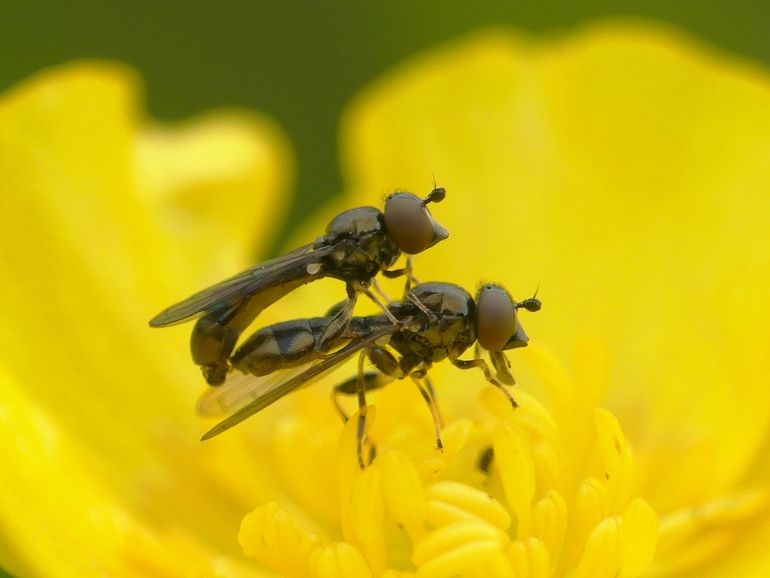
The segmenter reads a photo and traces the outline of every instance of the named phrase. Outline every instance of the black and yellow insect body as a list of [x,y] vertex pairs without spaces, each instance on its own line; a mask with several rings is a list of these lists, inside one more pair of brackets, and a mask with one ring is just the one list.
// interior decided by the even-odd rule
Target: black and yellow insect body
[[[518,318],[517,310],[539,311],[541,304],[535,297],[516,303],[501,286],[488,284],[482,287],[475,298],[463,288],[449,283],[432,282],[416,285],[405,300],[392,302],[388,307],[389,315],[353,316],[344,324],[335,324],[336,315],[289,321],[263,328],[250,337],[232,356],[233,370],[223,388],[210,388],[198,403],[201,415],[232,414],[204,435],[203,439],[214,437],[260,411],[288,393],[326,374],[358,352],[360,357],[356,376],[338,385],[333,393],[336,406],[343,418],[348,419],[337,398],[341,394],[357,394],[359,407],[358,453],[360,465],[364,465],[363,448],[366,414],[366,391],[380,387],[395,379],[411,378],[429,405],[436,429],[437,447],[441,448],[440,419],[434,388],[427,373],[432,364],[447,359],[459,369],[480,368],[487,380],[501,390],[516,408],[516,401],[505,386],[514,383],[504,350],[527,346],[528,338]],[[472,359],[460,359],[475,343],[489,352],[491,366],[476,347]],[[364,360],[368,361],[377,371],[364,371]]]

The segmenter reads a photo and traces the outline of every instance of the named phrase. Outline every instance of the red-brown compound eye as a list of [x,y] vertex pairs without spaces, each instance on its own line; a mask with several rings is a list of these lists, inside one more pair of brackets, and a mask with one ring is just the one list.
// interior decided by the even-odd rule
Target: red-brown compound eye
[[493,285],[486,285],[481,290],[477,298],[476,317],[476,333],[479,344],[488,351],[499,351],[503,349],[517,330],[518,324],[515,305],[512,299],[503,288]]
[[434,220],[425,205],[425,201],[410,193],[394,193],[386,200],[384,212],[384,219],[389,238],[398,249],[407,254],[417,254],[429,248],[438,242],[448,237],[448,233],[444,227]]

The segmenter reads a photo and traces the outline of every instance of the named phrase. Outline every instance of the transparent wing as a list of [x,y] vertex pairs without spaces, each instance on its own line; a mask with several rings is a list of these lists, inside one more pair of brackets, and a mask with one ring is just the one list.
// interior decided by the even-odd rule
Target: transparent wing
[[[225,382],[220,386],[208,387],[199,398],[196,408],[197,414],[202,417],[220,417],[232,414],[253,401],[258,399],[283,383],[301,374],[319,360],[314,360],[299,366],[276,371],[266,376],[256,376],[236,370],[229,373]],[[315,378],[305,381],[302,385],[308,385],[322,376],[318,374]]]
[[197,315],[213,311],[224,303],[236,298],[252,295],[281,281],[289,270],[298,267],[306,267],[317,262],[335,251],[337,247],[333,245],[314,248],[312,244],[307,244],[285,255],[253,267],[217,284],[202,290],[186,299],[169,307],[150,320],[150,325],[154,327],[165,326],[185,321]]
[[[283,381],[277,382],[270,380],[268,386],[259,381],[255,382],[253,394],[247,386],[234,385],[234,390],[238,390],[238,394],[232,397],[246,402],[230,416],[215,426],[201,437],[202,441],[212,438],[235,426],[294,390],[315,380],[326,374],[355,353],[400,330],[401,326],[393,324],[381,328],[367,336],[351,342],[345,347],[323,359],[302,367],[300,372]],[[251,396],[251,401],[246,401],[247,396]],[[212,399],[215,405],[219,401]],[[237,406],[239,402],[232,402]]]

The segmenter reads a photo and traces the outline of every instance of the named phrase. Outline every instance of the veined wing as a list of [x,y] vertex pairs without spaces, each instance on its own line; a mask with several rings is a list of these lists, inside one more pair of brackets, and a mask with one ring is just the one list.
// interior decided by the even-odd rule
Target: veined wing
[[[278,370],[266,376],[257,376],[236,370],[231,371],[228,375],[226,380],[221,386],[207,387],[200,397],[196,406],[196,413],[202,417],[221,417],[230,415],[279,386],[283,383],[301,374],[314,364],[320,361],[316,359],[295,367]],[[302,385],[308,385],[322,376],[318,375],[313,379],[306,380]],[[337,366],[329,368],[333,370]]]
[[270,387],[260,388],[258,396],[204,434],[200,440],[204,441],[216,436],[231,428],[270,405],[282,397],[300,387],[326,374],[355,353],[400,330],[402,326],[393,324],[383,327],[363,338],[353,341],[343,348],[327,357],[315,362],[300,373],[280,383],[272,383]]
[[312,244],[308,244],[287,254],[253,267],[217,284],[202,290],[186,299],[169,307],[150,320],[150,326],[157,327],[166,326],[185,321],[197,315],[213,311],[232,299],[249,296],[280,281],[289,269],[297,267],[306,267],[333,253],[337,247],[333,245],[314,248]]

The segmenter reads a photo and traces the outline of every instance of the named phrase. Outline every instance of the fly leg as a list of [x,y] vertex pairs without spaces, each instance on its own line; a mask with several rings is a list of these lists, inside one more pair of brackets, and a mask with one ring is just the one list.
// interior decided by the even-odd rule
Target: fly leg
[[425,306],[411,291],[413,283],[419,284],[421,282],[412,274],[413,268],[414,257],[410,255],[407,258],[407,266],[401,269],[386,271],[382,271],[383,276],[390,278],[396,278],[405,274],[406,278],[402,300],[411,302],[425,315],[430,323],[437,323],[437,316]]
[[407,255],[406,266],[400,269],[382,271],[383,276],[390,279],[394,279],[402,276],[406,276],[406,280],[404,290],[404,297],[408,294],[413,284],[418,284],[422,282],[413,275],[413,270],[414,256],[410,255]]
[[428,406],[433,420],[436,439],[436,449],[443,451],[443,442],[441,436],[442,420],[438,408],[432,383],[428,386],[424,385],[422,381],[426,376],[426,371],[423,369],[412,373],[410,376],[417,387]]
[[437,316],[427,308],[411,291],[412,284],[419,284],[420,282],[413,274],[414,255],[407,255],[407,266],[402,270],[406,276],[406,280],[403,295],[403,300],[409,300],[426,316],[430,323],[437,323]]
[[437,419],[440,426],[443,430],[445,423],[438,404],[437,395],[433,382],[430,378],[426,371],[426,374],[423,380],[434,403],[436,411]]
[[360,291],[364,293],[368,297],[382,309],[385,314],[392,323],[397,325],[399,322],[384,303],[368,288],[361,288]]
[[414,257],[413,255],[407,255],[406,276],[406,280],[404,290],[405,297],[410,291],[413,284],[418,284],[422,282],[419,279],[415,277],[413,273]]
[[384,313],[392,323],[397,325],[399,322],[384,303],[369,289],[368,285],[360,282],[352,282],[347,285],[349,295],[351,290],[363,293],[377,305]]
[[363,454],[363,450],[366,427],[367,404],[366,400],[364,384],[364,361],[367,354],[366,350],[362,350],[359,356],[356,388],[359,410],[358,417],[357,440],[357,453],[359,465],[361,470],[365,469],[365,464]]
[[372,287],[385,301],[389,303],[394,300],[385,292],[376,278],[372,278]]
[[426,307],[413,293],[409,292],[405,297],[414,304],[427,318],[430,323],[435,324],[438,320],[435,314]]
[[[340,401],[340,395],[355,395],[357,392],[358,375],[339,384],[332,390],[331,397],[336,410],[343,422],[347,422],[349,418]],[[393,377],[374,371],[368,371],[363,373],[364,391],[372,391],[380,388],[393,381]]]
[[462,360],[454,358],[450,360],[454,365],[460,369],[469,369],[477,367],[481,368],[487,381],[499,389],[510,401],[514,409],[518,408],[518,404],[512,395],[504,385],[494,376],[493,376],[488,364],[484,359]]
[[332,308],[328,323],[316,342],[315,351],[319,353],[325,353],[335,346],[339,338],[348,327],[353,316],[353,312],[357,301],[358,292],[356,287],[349,283],[346,286],[348,299],[337,304]]
[[422,283],[419,279],[413,275],[413,270],[414,256],[408,254],[406,261],[406,266],[400,269],[386,270],[381,272],[383,276],[390,279],[394,279],[402,276],[406,276],[406,280],[404,290],[404,296],[408,295],[412,285]]

